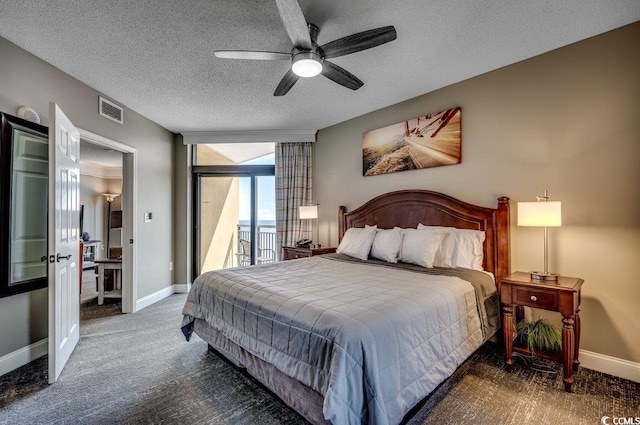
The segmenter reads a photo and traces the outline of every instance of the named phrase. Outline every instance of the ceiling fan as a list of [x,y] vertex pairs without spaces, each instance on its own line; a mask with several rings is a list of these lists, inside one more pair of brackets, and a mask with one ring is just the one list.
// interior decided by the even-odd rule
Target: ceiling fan
[[213,53],[217,58],[260,60],[291,60],[291,68],[282,79],[274,92],[274,96],[283,96],[290,90],[300,77],[312,77],[320,74],[345,87],[355,90],[359,89],[364,83],[350,72],[327,60],[371,48],[395,40],[397,35],[394,26],[388,26],[361,32],[335,40],[321,46],[317,44],[319,29],[316,25],[307,22],[297,0],[275,0],[285,29],[294,45],[290,53],[281,52],[234,50],[218,50]]

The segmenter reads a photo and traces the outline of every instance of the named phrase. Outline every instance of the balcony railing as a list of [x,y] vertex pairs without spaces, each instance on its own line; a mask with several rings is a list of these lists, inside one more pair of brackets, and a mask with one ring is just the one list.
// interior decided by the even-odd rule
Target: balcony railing
[[[277,261],[278,254],[278,250],[276,246],[276,232],[275,225],[257,225],[257,242],[258,254],[256,264],[268,263]],[[237,224],[238,240],[238,262],[240,266],[245,266],[250,264],[250,227],[246,225]]]

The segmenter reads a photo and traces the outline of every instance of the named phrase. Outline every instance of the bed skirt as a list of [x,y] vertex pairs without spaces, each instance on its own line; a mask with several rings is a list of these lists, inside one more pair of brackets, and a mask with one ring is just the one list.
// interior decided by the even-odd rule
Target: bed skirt
[[257,357],[227,338],[204,321],[200,319],[195,319],[194,326],[194,331],[216,351],[225,357],[237,367],[245,369],[251,375],[307,420],[314,425],[326,425],[331,423],[324,419],[323,410],[324,399],[322,395],[309,387],[285,374],[270,364]]

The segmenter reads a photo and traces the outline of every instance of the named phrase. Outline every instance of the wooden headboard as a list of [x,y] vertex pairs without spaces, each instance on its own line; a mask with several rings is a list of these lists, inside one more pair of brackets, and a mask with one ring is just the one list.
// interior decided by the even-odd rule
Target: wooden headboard
[[417,224],[444,226],[485,231],[486,237],[484,245],[484,269],[495,274],[496,282],[510,273],[509,222],[509,197],[499,197],[497,208],[488,208],[470,204],[441,193],[425,190],[402,190],[377,196],[351,212],[347,212],[346,207],[339,207],[339,241],[350,227],[363,227],[367,225],[376,225],[380,228],[389,229],[396,226],[404,228],[416,228]]

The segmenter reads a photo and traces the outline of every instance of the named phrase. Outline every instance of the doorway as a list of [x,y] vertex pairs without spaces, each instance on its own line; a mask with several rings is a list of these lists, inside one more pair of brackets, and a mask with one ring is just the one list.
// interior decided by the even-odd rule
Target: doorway
[[[91,243],[95,258],[104,259],[115,256],[122,259],[120,275],[121,287],[121,313],[132,313],[136,311],[137,283],[135,267],[136,249],[136,228],[134,219],[136,210],[136,175],[137,153],[136,149],[96,134],[79,129],[81,142],[80,160],[82,177],[93,180],[95,185],[92,193],[84,200],[93,204],[93,208],[89,208],[85,205],[84,220],[86,230],[93,219],[93,229],[101,228],[99,242]],[[93,169],[103,167],[102,176],[115,177],[104,179],[108,182],[96,183],[96,176],[90,176],[89,167],[83,172],[83,150],[82,146],[86,146],[86,150],[94,161]],[[109,164],[113,165],[115,157],[120,159],[120,176],[109,175]],[[88,267],[90,278],[94,278],[92,267]],[[100,160],[100,152],[104,159]]]

